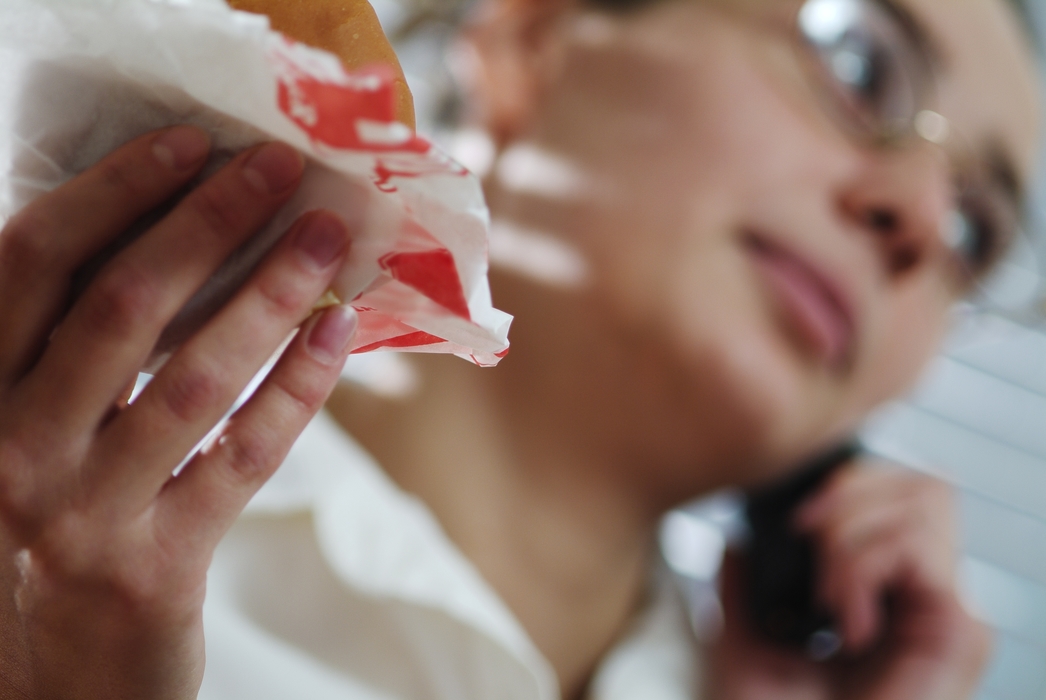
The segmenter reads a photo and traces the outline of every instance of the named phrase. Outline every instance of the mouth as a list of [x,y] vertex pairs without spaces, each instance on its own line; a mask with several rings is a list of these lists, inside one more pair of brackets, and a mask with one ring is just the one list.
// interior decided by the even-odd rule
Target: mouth
[[839,286],[826,274],[793,252],[760,235],[749,233],[744,240],[757,271],[784,315],[788,324],[815,358],[834,369],[842,368],[852,353],[856,337],[856,323],[851,307]]

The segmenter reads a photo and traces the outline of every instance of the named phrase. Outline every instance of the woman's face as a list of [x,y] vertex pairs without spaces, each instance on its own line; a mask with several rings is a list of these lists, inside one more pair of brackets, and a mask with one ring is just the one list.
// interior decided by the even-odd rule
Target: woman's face
[[[490,190],[494,217],[565,241],[585,261],[585,280],[561,294],[586,301],[562,304],[585,316],[573,324],[515,294],[497,298],[518,316],[513,345],[547,363],[574,363],[573,375],[597,409],[611,415],[621,453],[677,476],[692,468],[696,454],[710,456],[737,481],[756,480],[851,430],[873,406],[906,390],[933,353],[947,325],[948,311],[961,292],[947,226],[954,208],[954,158],[925,141],[902,148],[882,148],[856,138],[797,56],[794,34],[778,21],[798,9],[796,0],[666,0],[622,17],[576,10],[517,33],[518,57],[501,34],[497,50],[477,41],[486,71],[487,115],[523,172],[513,175],[508,161]],[[951,122],[951,143],[962,146],[961,167],[998,176],[995,191],[1006,188],[1004,163],[1019,183],[1026,181],[1035,152],[1038,122],[1036,78],[1027,43],[1003,0],[900,0],[932,44],[938,75],[934,107]],[[555,332],[541,326],[543,317],[556,318]]]

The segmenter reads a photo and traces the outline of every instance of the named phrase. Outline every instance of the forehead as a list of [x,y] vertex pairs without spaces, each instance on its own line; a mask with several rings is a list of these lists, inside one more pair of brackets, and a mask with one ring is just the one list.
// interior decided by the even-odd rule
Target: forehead
[[897,0],[896,4],[905,7],[926,29],[939,55],[942,81],[940,90],[941,110],[975,146],[996,144],[1003,149],[1016,166],[1023,181],[1027,181],[1037,160],[1038,139],[1041,122],[1039,77],[1035,57],[1018,19],[1005,0]]

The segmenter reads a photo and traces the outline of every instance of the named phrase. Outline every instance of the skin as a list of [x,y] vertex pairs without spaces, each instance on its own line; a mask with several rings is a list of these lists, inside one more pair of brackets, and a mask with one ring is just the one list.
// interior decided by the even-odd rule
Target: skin
[[[904,391],[939,344],[955,295],[938,232],[949,205],[950,177],[936,149],[878,150],[853,143],[826,114],[790,62],[788,46],[702,3],[662,3],[625,18],[604,20],[596,34],[612,38],[595,44],[577,31],[578,10],[549,3],[491,2],[469,35],[476,116],[504,150],[524,141],[564,159],[598,183],[589,193],[551,200],[489,179],[487,192],[495,218],[542,230],[580,252],[590,267],[590,282],[572,290],[548,286],[503,270],[491,277],[497,304],[516,315],[512,353],[495,372],[477,373],[439,358],[417,358],[422,389],[407,402],[387,402],[339,388],[330,408],[404,487],[424,497],[453,538],[508,602],[558,672],[566,697],[576,697],[641,597],[656,523],[666,508],[718,487],[762,482],[853,429],[871,407]],[[896,643],[887,665],[896,670],[926,651],[947,698],[969,693],[986,653],[986,636],[957,605],[952,580],[955,540],[947,525],[922,534],[919,523],[953,523],[948,498],[919,498],[917,522],[844,510],[809,526],[825,544],[827,578],[853,580],[885,546],[895,558],[889,575],[869,575],[872,586],[850,586],[854,598],[827,600],[845,619],[850,652],[858,655],[886,633],[872,603],[883,588],[903,587],[932,606],[932,630],[954,632],[962,644],[930,651]],[[947,59],[940,107],[968,141],[1002,140],[1026,176],[1037,139],[1037,93],[1031,59],[1003,2],[906,2],[931,29]],[[742,242],[747,227],[765,228],[847,282],[858,312],[857,344],[843,368],[823,363],[762,283]],[[819,697],[935,697],[899,670],[897,675],[865,673],[862,692],[821,682]],[[715,664],[734,679],[715,682],[722,697],[768,697],[790,685],[787,677],[775,677],[778,686],[744,687],[745,652],[737,664]],[[882,518],[882,529],[851,548],[829,546],[848,517]],[[938,493],[940,486],[904,473],[891,473],[891,490]],[[901,223],[886,234],[867,224],[870,208],[889,209]],[[899,270],[893,263],[897,250],[915,251],[916,263]],[[932,574],[913,565],[938,561]],[[824,671],[795,661],[810,676]],[[888,506],[871,498],[868,509]]]
[[[700,4],[666,2],[619,23],[613,43],[594,46],[570,30],[578,9],[549,3],[490,4],[473,32],[479,114],[503,147],[525,139],[565,155],[604,178],[613,197],[542,203],[490,181],[489,194],[496,215],[541,227],[583,252],[593,269],[591,285],[565,292],[503,273],[493,278],[499,304],[518,315],[512,356],[494,373],[434,357],[421,362],[422,390],[412,401],[388,406],[343,392],[330,404],[404,487],[423,496],[451,536],[506,600],[558,673],[565,697],[579,697],[600,656],[614,643],[640,599],[657,517],[669,506],[726,483],[752,484],[786,469],[796,458],[848,431],[873,404],[904,389],[938,342],[953,294],[943,281],[936,228],[946,210],[947,174],[925,149],[884,152],[858,147],[839,133],[746,26]],[[335,309],[308,321],[279,366],[218,440],[174,479],[171,471],[327,287],[352,234],[322,212],[299,222],[230,306],[180,350],[139,400],[127,408],[119,398],[168,319],[225,255],[276,211],[296,187],[302,162],[283,147],[248,151],[190,196],[163,222],[109,264],[54,332],[72,271],[95,250],[194,176],[207,150],[198,133],[181,129],[143,137],[21,213],[0,234],[0,548],[0,697],[192,698],[204,667],[201,610],[206,569],[216,543],[332,390],[353,328],[352,316]],[[713,698],[956,698],[969,694],[987,649],[983,632],[957,605],[949,497],[925,479],[868,469],[848,471],[811,502],[796,523],[816,536],[826,556],[822,595],[842,616],[852,657],[845,666],[814,666],[763,648],[738,625],[727,586],[727,632],[714,653]],[[995,135],[1011,145],[1026,173],[1037,116],[1026,95],[1034,75],[999,1],[910,0],[956,57],[942,99],[965,134],[978,140]],[[860,318],[857,344],[844,366],[825,364],[760,282],[741,244],[743,229],[763,225],[850,279]],[[868,206],[891,207],[903,223],[887,237],[862,225]],[[897,595],[902,616],[886,630],[872,603],[883,589]],[[898,245],[916,247],[918,264],[899,271],[889,264]],[[637,127],[666,120],[678,143]],[[323,263],[301,253],[307,230],[322,235],[304,248],[322,252]]]

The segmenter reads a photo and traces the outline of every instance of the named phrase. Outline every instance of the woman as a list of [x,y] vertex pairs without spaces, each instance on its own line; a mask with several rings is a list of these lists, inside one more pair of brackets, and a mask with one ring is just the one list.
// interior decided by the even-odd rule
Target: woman
[[[951,304],[969,290],[1003,246],[1031,168],[1038,118],[1033,61],[1011,9],[1002,0],[664,1],[619,11],[537,0],[490,0],[469,33],[475,111],[503,153],[533,165],[490,178],[488,193],[495,218],[556,249],[571,271],[551,284],[507,271],[493,277],[498,304],[517,315],[512,356],[490,373],[433,357],[418,363],[421,391],[409,402],[385,404],[341,390],[330,413],[363,442],[385,471],[355,465],[348,476],[309,477],[322,459],[299,455],[296,473],[313,484],[303,507],[287,497],[238,523],[215,559],[208,623],[210,696],[409,697],[684,697],[690,681],[658,686],[678,664],[682,643],[657,644],[666,608],[648,585],[653,531],[662,512],[722,485],[757,485],[849,434],[874,405],[905,390],[939,343]],[[228,252],[267,219],[294,190],[302,163],[290,150],[272,144],[245,152],[107,268],[52,335],[70,272],[95,248],[189,181],[208,151],[203,134],[180,128],[140,138],[15,218],[0,236],[0,483],[3,559],[2,678],[11,697],[194,697],[202,676],[204,575],[220,539],[332,390],[352,331],[352,313],[335,308],[310,319],[277,368],[220,439],[172,480],[171,471],[324,290],[352,238],[342,222],[321,212],[299,222],[234,301],[178,353],[131,408],[117,399],[169,317]],[[706,668],[705,698],[958,698],[972,693],[987,650],[983,632],[960,606],[954,587],[953,527],[941,487],[882,469],[852,469],[835,479],[800,511],[796,525],[817,537],[822,553],[821,596],[843,625],[847,656],[824,666],[767,646],[746,630],[729,574],[725,583],[726,627],[720,642],[685,665]],[[338,444],[328,419],[309,440]],[[878,604],[884,593],[892,600],[889,623]],[[651,672],[628,675],[636,659]]]

